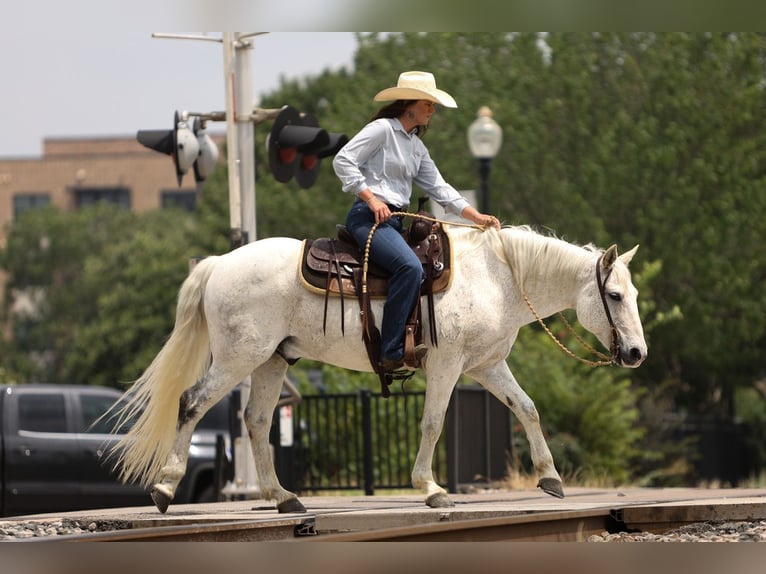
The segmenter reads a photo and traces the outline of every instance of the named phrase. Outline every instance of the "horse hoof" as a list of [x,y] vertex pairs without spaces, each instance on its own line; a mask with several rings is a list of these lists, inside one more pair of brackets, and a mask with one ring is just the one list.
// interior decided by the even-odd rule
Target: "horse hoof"
[[443,508],[454,507],[455,505],[448,495],[444,493],[436,493],[426,498],[426,505],[432,508]]
[[543,490],[546,493],[557,498],[563,499],[565,497],[561,482],[560,480],[552,478],[541,478],[539,481],[537,486]]
[[166,512],[171,501],[171,497],[166,494],[156,487],[153,487],[151,491],[150,495],[155,505],[159,511],[163,514]]
[[277,507],[279,513],[305,513],[306,509],[302,503],[300,502],[298,498],[290,498],[278,504]]

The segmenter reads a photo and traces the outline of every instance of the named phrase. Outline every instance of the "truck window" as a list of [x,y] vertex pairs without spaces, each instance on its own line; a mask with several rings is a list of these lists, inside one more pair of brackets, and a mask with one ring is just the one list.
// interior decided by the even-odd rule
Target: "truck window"
[[19,415],[19,429],[28,431],[64,433],[68,432],[65,405],[65,397],[60,394],[23,394],[18,397]]
[[93,433],[110,434],[116,422],[112,417],[107,417],[99,419],[112,405],[115,401],[114,397],[110,396],[87,394],[81,394],[80,399],[82,415],[83,420],[80,423],[81,427],[78,432],[95,434]]

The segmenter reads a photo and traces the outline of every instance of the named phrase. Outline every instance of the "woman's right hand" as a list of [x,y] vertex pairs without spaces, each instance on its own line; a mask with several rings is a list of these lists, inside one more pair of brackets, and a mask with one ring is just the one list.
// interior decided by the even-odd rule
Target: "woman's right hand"
[[373,197],[366,202],[368,206],[375,216],[375,223],[378,224],[385,222],[391,217],[391,211],[386,203],[373,196]]

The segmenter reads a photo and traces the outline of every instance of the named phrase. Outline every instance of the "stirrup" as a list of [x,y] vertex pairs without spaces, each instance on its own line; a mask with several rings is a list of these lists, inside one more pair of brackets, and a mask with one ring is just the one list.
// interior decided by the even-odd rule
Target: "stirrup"
[[404,357],[405,367],[414,370],[416,370],[422,367],[422,362],[426,355],[428,351],[427,347],[422,344],[418,344],[414,349],[414,363],[408,362],[408,358],[406,352]]

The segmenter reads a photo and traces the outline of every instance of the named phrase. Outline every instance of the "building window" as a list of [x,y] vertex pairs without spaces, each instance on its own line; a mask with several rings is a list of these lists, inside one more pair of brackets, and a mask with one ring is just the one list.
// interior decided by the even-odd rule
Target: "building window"
[[14,195],[13,200],[13,212],[14,220],[16,220],[25,212],[32,209],[44,207],[50,205],[50,195],[46,193],[23,193]]
[[196,192],[192,191],[174,191],[162,191],[161,196],[161,206],[163,209],[168,208],[179,208],[191,212],[195,212],[196,202]]
[[131,205],[130,189],[123,187],[104,188],[98,187],[93,187],[89,188],[73,188],[75,203],[76,208],[83,208],[100,202],[104,202],[113,204],[130,209]]

